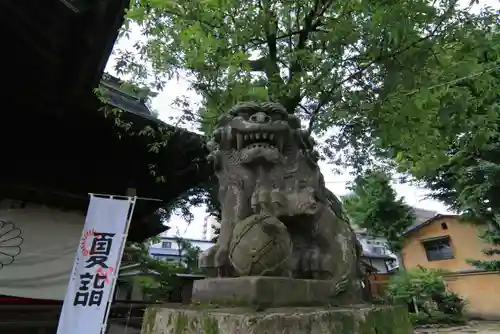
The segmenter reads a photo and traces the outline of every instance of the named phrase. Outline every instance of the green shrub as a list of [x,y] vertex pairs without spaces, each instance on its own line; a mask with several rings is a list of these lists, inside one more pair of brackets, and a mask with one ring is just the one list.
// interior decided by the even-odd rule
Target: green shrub
[[464,310],[466,306],[466,301],[457,294],[453,292],[447,291],[443,294],[435,297],[434,299],[438,305],[440,311],[446,314],[463,314]]
[[412,303],[414,299],[418,302],[423,302],[432,299],[432,296],[437,295],[443,295],[446,291],[446,287],[443,278],[443,271],[437,270],[433,270],[422,268],[418,268],[416,269],[399,271],[397,274],[392,277],[389,283],[387,291],[387,295],[391,297],[395,302],[402,303]]
[[446,287],[443,277],[444,271],[440,270],[426,269],[421,267],[413,270],[401,271],[390,280],[387,291],[387,297],[391,299],[394,303],[404,304],[408,305],[412,321],[415,325],[432,324],[460,324],[464,323],[463,311],[466,305],[465,301],[455,293],[446,291]]
[[446,314],[442,312],[438,311],[434,311],[429,314],[424,312],[414,313],[410,313],[410,319],[415,326],[430,325],[434,324],[439,325],[462,325],[466,323],[466,319],[462,315],[452,314]]
[[432,324],[432,321],[429,315],[423,312],[419,312],[421,313],[410,313],[410,319],[413,325],[421,325]]

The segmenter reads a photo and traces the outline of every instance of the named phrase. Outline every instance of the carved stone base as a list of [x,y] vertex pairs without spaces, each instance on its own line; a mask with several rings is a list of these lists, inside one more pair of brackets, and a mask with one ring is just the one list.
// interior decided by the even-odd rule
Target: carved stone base
[[330,281],[299,279],[276,277],[248,276],[247,277],[227,278],[212,278],[195,281],[193,287],[192,300],[193,304],[231,306],[254,306],[258,308],[289,306],[313,306],[346,305],[356,304],[361,302],[361,295],[358,290],[354,286],[350,287],[347,291],[337,295],[334,284]]
[[150,308],[145,312],[142,334],[157,334],[170,333],[197,334],[201,333],[210,334],[323,334],[411,334],[413,331],[406,308],[386,306],[357,305],[352,307],[334,308],[279,308],[269,309],[263,312],[256,312],[246,308],[215,309],[189,308],[184,309]]

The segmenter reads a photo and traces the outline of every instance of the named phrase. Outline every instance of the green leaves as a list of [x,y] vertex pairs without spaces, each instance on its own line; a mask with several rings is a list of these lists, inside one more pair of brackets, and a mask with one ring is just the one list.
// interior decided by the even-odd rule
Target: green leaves
[[[476,129],[465,132],[456,138],[455,143],[449,146],[446,155],[446,161],[434,171],[428,171],[419,178],[426,187],[432,190],[432,194],[434,198],[442,201],[461,214],[464,220],[489,228],[480,236],[484,241],[497,246],[500,242],[500,147],[498,143],[500,139],[500,119],[495,121],[477,123],[482,125]],[[475,266],[488,270],[500,270],[500,261],[493,259],[483,261],[473,260],[467,261]],[[478,106],[476,114],[489,114],[492,109],[487,104]],[[484,254],[488,256],[497,255],[493,249],[485,249]],[[496,97],[488,103],[496,103]]]
[[[118,52],[118,71],[131,76],[136,83],[148,83],[154,90],[162,89],[166,80],[181,76],[190,82],[192,91],[202,97],[199,105],[186,100],[182,108],[204,133],[210,135],[219,116],[237,102],[271,100],[281,102],[290,113],[297,113],[313,132],[326,138],[322,151],[330,160],[354,168],[359,174],[381,160],[397,166],[400,171],[431,182],[437,182],[446,189],[443,194],[454,193],[454,206],[487,216],[487,209],[481,208],[486,200],[493,201],[492,177],[472,168],[477,151],[486,154],[477,163],[486,169],[486,162],[497,164],[492,149],[482,149],[498,140],[499,109],[498,104],[500,52],[499,14],[487,8],[475,15],[468,8],[460,9],[456,0],[441,0],[432,4],[426,0],[397,1],[363,0],[329,1],[188,0],[181,2],[162,0],[134,0],[126,18],[126,28],[138,26],[143,36],[134,49]],[[403,205],[388,188],[388,182],[375,178],[377,182],[359,183],[360,195],[374,199],[349,204],[360,212],[358,220],[387,235],[397,248],[397,234],[410,220]],[[396,225],[390,230],[385,228],[382,217],[389,219]],[[437,169],[442,174],[430,181]]]
[[195,273],[199,271],[198,264],[198,260],[201,250],[198,246],[194,246],[189,240],[182,238],[178,236],[175,239],[178,245],[179,252],[179,256],[182,257],[182,262],[188,273]]
[[196,273],[198,270],[198,257],[200,250],[198,247],[194,246],[187,240],[179,237],[175,239],[179,246],[179,254],[183,259],[182,263],[170,262],[163,260],[152,258],[148,252],[148,246],[154,243],[160,242],[158,238],[154,237],[143,243],[127,243],[124,258],[129,262],[139,264],[139,269],[145,273],[155,273],[154,276],[139,276],[134,278],[140,285],[145,295],[154,301],[163,302],[168,301],[170,293],[178,284],[175,274],[184,273]]
[[419,303],[427,301],[436,295],[444,294],[446,290],[445,283],[443,277],[443,272],[438,270],[433,269],[415,268],[417,269],[406,270],[398,272],[390,281],[388,288],[387,295],[389,296],[399,303],[413,303],[414,299]]
[[365,228],[374,235],[386,238],[392,251],[397,252],[402,248],[402,233],[415,221],[415,217],[412,208],[405,204],[402,198],[397,198],[396,193],[390,184],[390,177],[382,171],[372,170],[357,178],[351,187],[353,193],[343,198],[344,208],[347,214],[354,224],[360,227]]
[[453,292],[447,291],[443,276],[445,272],[441,270],[420,268],[405,271],[401,271],[391,278],[386,294],[389,299],[399,304],[402,303],[411,307],[416,314],[411,314],[417,324],[422,320],[426,323],[464,323],[463,314],[466,305],[466,301]]
[[499,115],[492,110],[491,100],[498,90],[494,69],[499,63],[498,13],[485,9],[479,14],[473,14],[467,9],[459,9],[456,0],[442,0],[433,6],[427,0],[407,1],[351,0],[345,1],[294,1],[188,0],[181,3],[165,0],[135,0],[127,14],[127,25],[135,24],[140,27],[143,39],[137,46],[137,55],[120,51],[119,68],[137,81],[148,81],[157,89],[161,89],[166,81],[179,75],[192,81],[192,90],[203,98],[201,105],[189,105],[196,112],[201,130],[210,135],[217,117],[235,103],[250,100],[272,100],[282,102],[290,113],[295,112],[305,119],[311,130],[323,135],[335,127],[335,135],[328,138],[324,153],[333,160],[360,169],[373,158],[392,159],[397,158],[400,170],[420,176],[446,162],[446,149],[464,132],[474,132],[474,141],[484,141],[490,130],[482,129]]
[[[204,98],[200,112],[219,116],[230,104],[248,99],[280,101],[290,113],[297,112],[310,123],[310,129],[321,133],[334,126],[340,126],[343,136],[370,136],[364,148],[374,152],[373,139],[379,136],[382,140],[377,142],[384,149],[392,148],[395,142],[402,142],[402,148],[411,153],[415,150],[419,154],[437,134],[431,128],[443,123],[436,114],[443,92],[430,88],[483,68],[469,55],[476,54],[478,47],[494,45],[494,41],[485,37],[485,30],[496,24],[494,13],[486,12],[478,16],[458,9],[455,0],[442,0],[436,8],[427,1],[377,1],[373,0],[325,1],[291,1],[191,0],[180,3],[166,0],[135,0],[127,15],[127,24],[136,23],[141,28],[144,40],[138,47],[138,56],[123,53],[119,63],[139,81],[154,78],[154,87],[162,87],[165,80],[177,75],[187,75],[193,82],[192,89]],[[355,148],[360,144],[359,138],[345,141],[331,139],[330,144],[336,144],[340,149]],[[363,122],[364,134],[352,133],[345,125],[354,122]],[[204,130],[210,129],[209,120],[204,118]],[[417,137],[424,145],[414,143]],[[415,135],[406,135],[413,130]]]

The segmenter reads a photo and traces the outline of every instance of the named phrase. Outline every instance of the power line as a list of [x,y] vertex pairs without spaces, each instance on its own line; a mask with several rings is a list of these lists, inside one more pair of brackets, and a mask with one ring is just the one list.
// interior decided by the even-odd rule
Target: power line
[[[475,72],[469,75],[452,80],[432,86],[431,86],[426,89],[430,90],[444,86],[445,86],[457,83],[461,81],[475,77],[485,73],[487,73],[499,68],[499,62],[491,62],[495,65],[490,68],[484,69],[480,71]],[[404,95],[407,96],[414,94],[420,90],[422,88],[418,88]]]

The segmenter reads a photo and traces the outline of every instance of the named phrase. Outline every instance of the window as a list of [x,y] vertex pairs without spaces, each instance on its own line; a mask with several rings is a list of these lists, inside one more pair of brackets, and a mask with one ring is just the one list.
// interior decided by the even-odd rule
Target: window
[[453,252],[451,246],[450,239],[447,235],[447,237],[443,237],[430,240],[424,240],[423,245],[425,249],[428,261],[433,261],[444,260],[453,258]]
[[375,254],[382,255],[386,255],[386,253],[387,253],[385,248],[381,246],[372,246],[372,250]]
[[444,222],[440,224],[442,225],[441,226],[443,230],[447,230],[448,228],[447,224]]
[[388,271],[392,271],[398,268],[398,264],[396,260],[394,259],[390,259],[392,260],[386,260],[385,262],[387,270]]
[[172,248],[172,243],[169,241],[166,241],[162,242],[162,248],[166,248],[168,249]]

